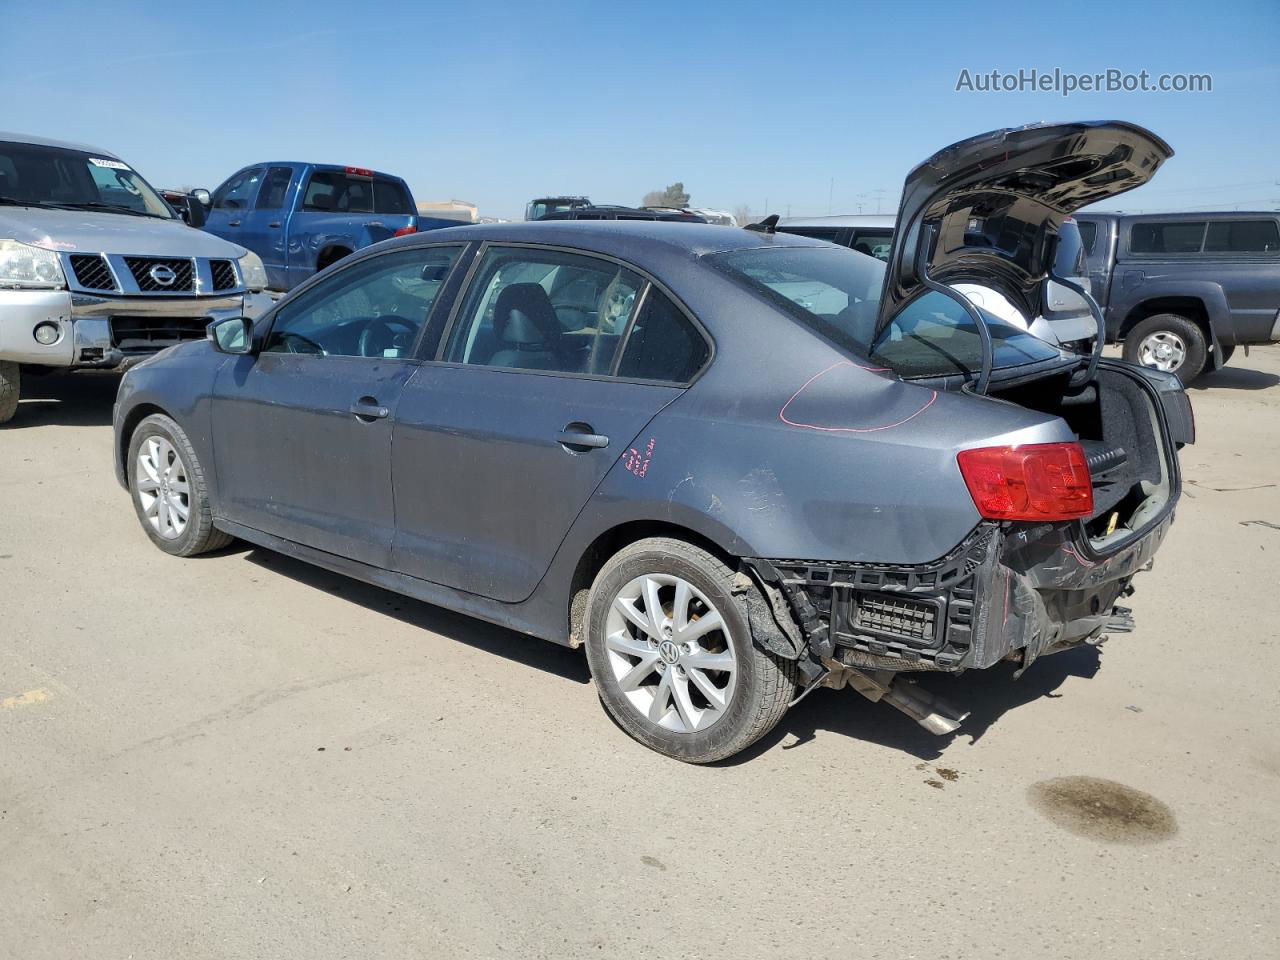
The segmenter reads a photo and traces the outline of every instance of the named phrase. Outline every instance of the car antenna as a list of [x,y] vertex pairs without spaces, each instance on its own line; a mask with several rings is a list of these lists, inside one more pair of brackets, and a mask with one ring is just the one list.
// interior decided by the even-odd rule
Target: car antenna
[[744,229],[767,234],[774,235],[780,218],[776,213],[768,216],[759,222],[746,225]]

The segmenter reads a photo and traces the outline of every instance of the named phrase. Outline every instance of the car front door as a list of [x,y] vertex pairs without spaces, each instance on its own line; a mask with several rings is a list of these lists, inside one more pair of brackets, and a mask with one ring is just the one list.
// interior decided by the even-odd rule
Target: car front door
[[268,168],[252,208],[245,211],[242,217],[238,242],[256,253],[262,258],[268,277],[268,286],[276,291],[289,289],[286,273],[288,220],[294,194],[289,189],[294,177],[294,169],[288,166],[273,166]]
[[246,213],[251,210],[265,171],[264,167],[250,167],[236,173],[215,190],[210,201],[210,209],[203,229],[216,235],[237,243],[242,243],[243,219]]
[[603,258],[535,247],[491,246],[483,252],[457,310],[438,362],[425,363],[406,386],[397,413],[392,456],[397,518],[392,568],[417,577],[507,603],[530,596],[572,523],[610,468],[621,459],[642,474],[650,454],[642,431],[651,418],[676,397],[711,354],[706,340],[664,293],[625,266]]
[[217,374],[212,418],[220,514],[235,523],[374,566],[387,566],[394,528],[394,508],[390,475],[392,419],[404,385],[416,368],[415,347],[429,320],[444,279],[463,247],[454,244],[392,251],[351,264],[275,308],[260,353],[232,358]]

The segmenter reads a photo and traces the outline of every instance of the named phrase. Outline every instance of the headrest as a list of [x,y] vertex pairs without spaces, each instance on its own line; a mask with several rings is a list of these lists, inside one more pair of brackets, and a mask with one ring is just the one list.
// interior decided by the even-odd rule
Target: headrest
[[557,341],[560,334],[560,325],[547,293],[541,285],[534,283],[516,283],[505,287],[499,294],[494,310],[494,333],[500,341],[517,344],[546,343]]

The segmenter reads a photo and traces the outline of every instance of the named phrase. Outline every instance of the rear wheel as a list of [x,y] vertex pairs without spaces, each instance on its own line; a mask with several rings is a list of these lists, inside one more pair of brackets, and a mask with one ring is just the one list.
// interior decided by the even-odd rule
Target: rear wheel
[[9,361],[0,361],[0,424],[8,422],[16,413],[20,397],[21,379],[21,369],[17,363]]
[[1204,333],[1198,324],[1184,316],[1173,314],[1158,314],[1144,319],[1134,326],[1126,336],[1123,353],[1125,361],[1167,372],[1176,373],[1183,383],[1190,383],[1203,371],[1207,358],[1207,345]]
[[220,548],[231,542],[232,537],[214,527],[203,470],[186,434],[174,420],[160,413],[144,418],[131,437],[127,463],[129,486],[136,512],[144,530],[153,543],[166,553],[186,557]]
[[708,763],[734,755],[775,727],[796,691],[794,664],[762,651],[752,641],[746,616],[733,594],[733,571],[707,551],[675,539],[655,538],[636,542],[610,559],[597,576],[588,601],[586,646],[590,668],[604,706],[621,727],[637,741],[665,755],[690,763]]

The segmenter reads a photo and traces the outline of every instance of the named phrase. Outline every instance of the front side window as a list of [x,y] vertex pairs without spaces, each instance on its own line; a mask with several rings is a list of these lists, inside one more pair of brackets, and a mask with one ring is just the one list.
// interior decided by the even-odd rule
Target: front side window
[[413,249],[380,255],[342,270],[281,307],[275,316],[264,352],[393,359],[410,358],[419,332],[426,322],[440,290],[462,247],[452,246]]
[[1205,246],[1205,252],[1224,253],[1274,253],[1280,250],[1280,231],[1274,219],[1212,222],[1209,226]]
[[237,173],[216,190],[211,199],[211,207],[215,209],[243,210],[247,208],[256,191],[264,172],[263,168],[257,167]]
[[[842,247],[765,247],[714,255],[707,259],[737,281],[762,294],[788,316],[854,355],[887,366],[905,377],[945,376],[975,372],[981,365],[980,334],[966,310],[946,295],[930,292],[907,305],[878,337],[875,332],[886,265]],[[1018,365],[1060,356],[1053,347],[993,314],[983,311],[993,342],[993,368]]]
[[637,274],[614,263],[593,257],[546,250],[495,247],[488,249],[471,283],[443,359],[451,362],[517,369],[601,375],[611,374],[619,345],[631,319],[643,281]]
[[172,219],[173,211],[148,183],[124,162],[74,149],[47,145],[0,141],[0,198],[22,204],[71,209],[102,209],[107,211]]
[[373,213],[373,182],[371,178],[352,175],[339,171],[316,171],[310,176],[304,195],[303,210],[316,212]]
[[1201,249],[1206,227],[1206,221],[1150,221],[1134,223],[1131,228],[1130,251],[1136,254],[1181,254],[1198,253]]

